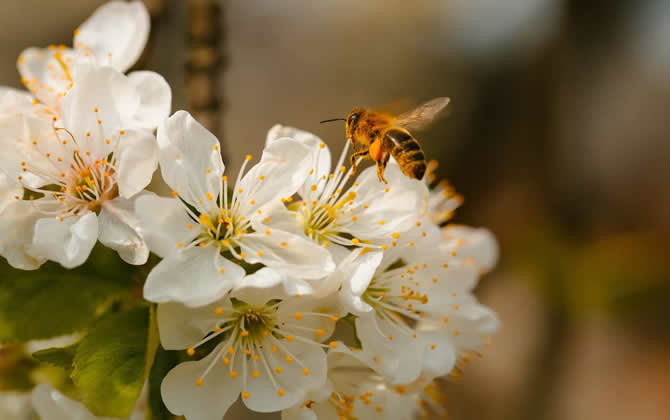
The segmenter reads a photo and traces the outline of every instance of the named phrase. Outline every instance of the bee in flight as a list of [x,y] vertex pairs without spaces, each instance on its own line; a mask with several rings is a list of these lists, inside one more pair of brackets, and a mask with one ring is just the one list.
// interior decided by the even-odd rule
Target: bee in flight
[[361,108],[354,108],[345,119],[340,118],[321,121],[324,122],[346,120],[346,135],[353,147],[353,152],[351,156],[351,165],[354,172],[359,158],[369,157],[375,161],[379,180],[385,183],[384,172],[390,156],[394,157],[403,173],[407,176],[414,179],[422,179],[426,170],[426,162],[424,153],[418,141],[410,134],[409,130],[420,130],[428,126],[449,103],[449,98],[441,97],[431,100],[406,113],[396,116],[381,111],[377,111]]

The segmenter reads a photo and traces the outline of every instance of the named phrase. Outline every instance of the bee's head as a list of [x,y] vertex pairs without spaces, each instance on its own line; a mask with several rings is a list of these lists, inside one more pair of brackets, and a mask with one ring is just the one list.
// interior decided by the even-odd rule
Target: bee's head
[[348,115],[346,119],[346,135],[348,139],[353,139],[354,134],[357,126],[364,111],[362,108],[354,108]]

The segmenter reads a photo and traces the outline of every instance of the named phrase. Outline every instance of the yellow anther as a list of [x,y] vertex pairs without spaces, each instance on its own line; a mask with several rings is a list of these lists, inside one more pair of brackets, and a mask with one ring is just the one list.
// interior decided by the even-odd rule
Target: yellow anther
[[292,342],[294,341],[294,337],[292,335],[288,335],[287,334],[286,339],[288,342]]
[[243,337],[247,337],[249,334],[250,333],[246,330],[243,331],[239,334]]
[[278,365],[275,369],[275,372],[278,373],[282,373],[283,371],[283,369],[279,366]]
[[195,353],[195,349],[191,347],[187,349],[187,353],[189,356],[193,356]]
[[275,346],[272,346],[271,349],[272,352],[275,352],[279,349]]
[[338,343],[334,341],[332,341],[329,343],[329,347],[334,349],[338,347]]
[[283,247],[287,247],[289,245],[285,242],[282,242],[279,244]]
[[300,320],[304,318],[303,317],[302,313],[298,312],[295,313],[295,318],[296,320]]
[[386,244],[382,244],[384,245],[381,245],[381,249],[383,250],[387,250],[388,246]]
[[277,394],[281,397],[283,397],[285,395],[285,391],[282,389],[280,388],[277,390]]
[[293,358],[290,356],[286,356],[285,360],[287,363],[291,363],[293,362]]
[[206,174],[207,174],[211,173],[211,169],[210,168],[206,168],[206,171],[205,169]]
[[248,161],[252,159],[252,156],[249,154],[248,153],[245,157],[246,160]]
[[252,372],[252,376],[255,378],[259,376],[260,374],[260,372],[255,370],[255,371]]
[[323,149],[326,146],[325,143],[321,142],[320,141],[319,147]]
[[230,359],[227,357],[223,357],[223,361],[226,366],[228,366],[230,363]]
[[179,248],[183,247],[183,243],[179,242],[177,244],[178,249]]
[[198,378],[195,382],[196,386],[200,387],[204,385],[204,380],[202,378]]
[[397,239],[401,236],[400,235],[398,232],[395,232],[391,234],[392,238]]
[[382,220],[380,221],[379,222],[380,225],[384,225],[385,223],[386,222]]
[[234,348],[229,346],[227,350],[228,353],[232,355],[234,352]]
[[353,238],[351,241],[352,244],[356,245],[360,243],[360,240],[357,238]]
[[250,395],[249,392],[245,391],[242,394],[242,398],[244,399],[248,399]]
[[224,268],[220,268],[219,271],[220,274],[224,274],[225,273],[225,269]]
[[234,370],[230,372],[230,377],[232,378],[236,378],[238,375],[238,373]]
[[325,333],[326,332],[322,329],[317,329],[316,331],[316,335],[319,336],[323,336]]
[[177,195],[178,197],[178,193],[177,191],[173,191],[171,192],[172,196],[176,197]]
[[312,191],[316,191],[317,189],[317,185],[313,184],[313,186],[312,184],[310,188],[311,190]]

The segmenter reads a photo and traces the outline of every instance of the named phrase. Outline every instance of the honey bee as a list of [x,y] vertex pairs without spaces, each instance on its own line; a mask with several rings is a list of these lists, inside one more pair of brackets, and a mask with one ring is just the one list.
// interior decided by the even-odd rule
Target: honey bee
[[440,97],[431,100],[406,113],[396,116],[384,112],[361,108],[354,108],[348,115],[346,119],[332,119],[321,122],[346,120],[346,135],[353,147],[351,158],[351,169],[355,172],[358,159],[368,157],[376,161],[377,173],[380,182],[387,183],[384,172],[391,155],[396,160],[402,172],[407,176],[414,179],[422,179],[426,170],[426,162],[424,153],[418,141],[410,134],[409,130],[419,130],[428,126],[449,103],[449,98]]

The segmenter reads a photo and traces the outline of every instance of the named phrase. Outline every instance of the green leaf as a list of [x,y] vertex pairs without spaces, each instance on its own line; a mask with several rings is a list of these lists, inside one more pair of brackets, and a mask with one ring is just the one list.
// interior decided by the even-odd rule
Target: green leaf
[[32,354],[33,357],[41,362],[64,369],[69,375],[73,369],[73,363],[78,343],[67,347],[59,348],[49,348],[38,351]]
[[175,351],[168,351],[159,346],[156,355],[149,377],[148,401],[149,411],[146,416],[146,420],[169,420],[174,417],[166,408],[162,400],[160,389],[162,381],[169,371],[180,362],[179,353]]
[[152,364],[157,345],[156,334],[152,331],[152,316],[148,307],[137,307],[125,312],[107,314],[98,322],[87,336],[83,338],[78,347],[74,358],[72,378],[84,404],[96,415],[100,416],[125,418],[129,416],[135,405]]
[[10,273],[0,284],[0,342],[51,338],[84,330],[98,316],[108,307],[110,303],[123,292],[122,282],[103,279],[65,272],[50,273],[41,271],[26,273]]

